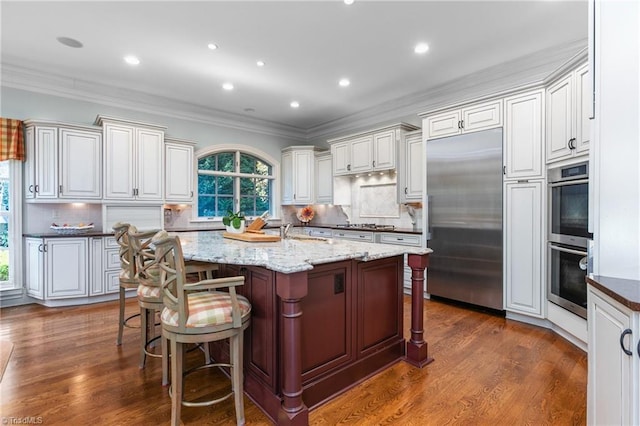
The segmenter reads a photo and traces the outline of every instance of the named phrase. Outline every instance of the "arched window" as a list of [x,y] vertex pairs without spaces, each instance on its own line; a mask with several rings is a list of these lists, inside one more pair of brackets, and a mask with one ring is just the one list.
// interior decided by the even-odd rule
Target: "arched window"
[[227,148],[216,151],[210,150],[198,155],[198,217],[205,218],[218,218],[223,216],[229,211],[241,211],[247,216],[257,216],[267,211],[274,216],[274,189],[276,176],[274,164],[247,150],[232,150]]

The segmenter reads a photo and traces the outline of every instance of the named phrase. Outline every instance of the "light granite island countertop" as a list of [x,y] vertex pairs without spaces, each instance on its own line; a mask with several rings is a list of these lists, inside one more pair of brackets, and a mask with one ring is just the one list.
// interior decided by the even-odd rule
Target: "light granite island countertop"
[[260,266],[270,270],[287,274],[313,269],[314,265],[354,259],[368,261],[391,257],[407,253],[421,255],[433,253],[431,249],[425,248],[333,239],[296,239],[297,235],[277,242],[247,242],[223,238],[222,232],[214,231],[176,232],[180,239],[185,259],[227,264]]
[[[185,259],[219,263],[219,276],[244,276],[246,282],[237,290],[252,303],[251,324],[245,333],[244,368],[244,391],[259,408],[275,423],[285,425],[307,425],[309,412],[365,379],[402,360],[420,368],[431,362],[423,334],[423,297],[424,275],[431,249],[414,247],[329,239],[325,240],[288,238],[277,242],[246,242],[224,238],[221,231],[178,232]],[[405,254],[412,273],[411,316],[411,339],[404,340],[404,304],[403,281]],[[209,352],[218,363],[228,360],[228,349],[224,344],[212,343]]]

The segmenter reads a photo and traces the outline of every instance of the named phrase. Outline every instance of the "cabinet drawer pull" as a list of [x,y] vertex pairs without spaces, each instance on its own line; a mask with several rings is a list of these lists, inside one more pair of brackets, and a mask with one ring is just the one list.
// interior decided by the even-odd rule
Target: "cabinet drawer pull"
[[44,252],[43,245],[44,244],[39,244],[38,247],[38,252],[42,252],[40,253]]
[[638,356],[640,356],[640,340],[638,341],[637,350]]
[[372,164],[372,167],[375,167],[375,159]]
[[35,189],[35,193],[38,193],[39,191],[39,185],[36,184],[34,188]]
[[347,170],[350,171],[351,170],[351,166],[349,163],[347,166]]
[[34,185],[32,184],[33,185],[29,185],[28,190],[30,193],[34,193]]
[[63,192],[63,186],[61,185],[59,185],[59,194],[62,194]]
[[462,130],[463,128],[464,130],[464,120],[461,120],[461,126],[460,124]]
[[624,347],[624,339],[626,335],[630,335],[632,334],[632,330],[630,329],[626,329],[621,333],[619,341],[621,348],[626,355],[631,356],[633,355],[632,351]]
[[398,238],[395,240],[400,241],[404,241],[404,238]]

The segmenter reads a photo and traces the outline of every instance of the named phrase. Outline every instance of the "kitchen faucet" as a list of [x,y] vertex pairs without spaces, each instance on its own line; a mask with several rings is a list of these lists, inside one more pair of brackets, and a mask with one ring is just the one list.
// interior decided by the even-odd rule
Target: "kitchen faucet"
[[292,225],[292,223],[287,223],[286,225],[284,224],[280,226],[280,237],[284,239],[288,238],[288,234]]

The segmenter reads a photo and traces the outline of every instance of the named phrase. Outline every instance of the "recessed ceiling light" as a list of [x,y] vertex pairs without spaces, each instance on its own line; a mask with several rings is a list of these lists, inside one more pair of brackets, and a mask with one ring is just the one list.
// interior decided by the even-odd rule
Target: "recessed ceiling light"
[[211,50],[215,50],[218,49],[218,45],[214,43],[210,43],[206,46]]
[[263,67],[265,66],[265,62],[261,60],[258,60],[256,63],[257,66],[259,67]]
[[415,53],[420,54],[426,53],[429,49],[429,45],[426,43],[419,43],[415,46],[414,51]]
[[228,82],[222,85],[223,89],[229,91],[234,89],[234,85],[232,83]]
[[295,101],[292,101],[290,104],[291,107],[294,108],[298,108],[300,106],[299,102]]
[[140,64],[140,60],[136,57],[132,55],[129,55],[124,57],[125,62],[130,65],[138,65]]
[[344,3],[347,5],[352,5],[354,2],[354,0],[344,0]]
[[350,85],[350,83],[349,79],[345,78],[341,78],[343,79],[340,79],[339,84],[342,87],[346,87]]
[[82,48],[83,44],[79,41],[68,37],[57,37],[57,41],[66,46],[74,48]]

